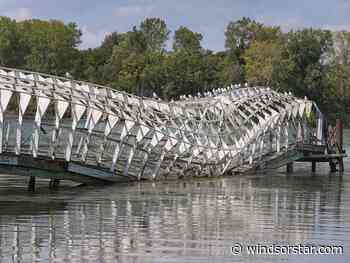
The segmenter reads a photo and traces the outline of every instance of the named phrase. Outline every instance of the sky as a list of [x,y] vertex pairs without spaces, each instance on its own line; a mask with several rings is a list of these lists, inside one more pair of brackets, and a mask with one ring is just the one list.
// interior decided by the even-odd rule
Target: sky
[[113,32],[126,32],[139,23],[147,17],[158,17],[165,20],[169,29],[173,32],[180,26],[185,26],[203,35],[202,45],[205,48],[217,51],[224,49],[224,32],[227,25],[230,21],[234,21],[246,16],[268,25],[279,25],[284,30],[297,29],[305,27],[315,27],[334,30],[350,30],[350,0],[0,0],[0,15],[8,16],[19,21],[32,18],[45,19],[57,19],[66,22],[76,22],[83,34],[80,49],[91,48],[100,45],[106,34]]

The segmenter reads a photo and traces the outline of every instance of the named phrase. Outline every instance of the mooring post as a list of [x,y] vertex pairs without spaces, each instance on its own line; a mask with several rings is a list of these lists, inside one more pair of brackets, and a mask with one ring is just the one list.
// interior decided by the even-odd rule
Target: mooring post
[[312,161],[312,172],[314,173],[316,170],[316,162],[314,161]]
[[58,179],[54,179],[54,188],[57,188],[59,186],[60,182],[60,180]]
[[331,172],[333,173],[337,171],[336,164],[332,159],[329,161],[329,163]]
[[58,187],[60,182],[60,180],[58,179],[51,179],[49,183],[49,189],[53,189]]
[[289,162],[291,163],[287,163],[286,170],[287,174],[292,173],[293,173],[293,162]]
[[270,131],[269,136],[269,141],[270,145],[269,145],[271,153],[273,150],[273,135],[272,131]]
[[[338,119],[336,119],[336,141],[338,146],[338,150],[341,155],[343,152],[343,124],[342,120]],[[343,158],[341,156],[338,160],[339,164],[339,171],[341,172],[345,171],[344,170]]]
[[36,180],[35,176],[30,176],[28,184],[28,191],[33,192],[35,192],[35,178]]

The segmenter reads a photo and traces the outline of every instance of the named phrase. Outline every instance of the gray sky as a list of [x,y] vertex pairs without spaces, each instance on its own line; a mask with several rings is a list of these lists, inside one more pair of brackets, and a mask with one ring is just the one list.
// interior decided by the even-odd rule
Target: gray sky
[[202,43],[204,47],[217,51],[224,49],[224,30],[229,21],[236,20],[246,16],[269,25],[279,25],[285,30],[310,26],[338,30],[350,30],[350,0],[54,0],[0,0],[0,14],[19,20],[30,18],[49,19],[58,19],[67,22],[76,22],[83,33],[81,48],[94,47],[99,45],[107,33],[115,31],[122,32],[130,30],[133,25],[137,25],[146,17],[159,17],[165,20],[169,28],[173,33],[181,24],[203,34],[204,38]]

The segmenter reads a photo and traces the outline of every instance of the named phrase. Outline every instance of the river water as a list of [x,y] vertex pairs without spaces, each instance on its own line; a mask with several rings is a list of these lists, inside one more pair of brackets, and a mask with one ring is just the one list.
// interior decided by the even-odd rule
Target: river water
[[[286,175],[283,169],[275,172],[261,175],[192,180],[157,182],[149,182],[92,187],[81,187],[64,182],[59,189],[54,191],[48,190],[48,182],[40,179],[36,193],[27,193],[26,188],[27,177],[0,175],[0,262],[189,262],[350,262],[350,159],[345,161],[345,172],[342,177],[337,173],[330,175],[328,165],[318,165],[316,174],[312,174],[310,165],[296,165],[293,175]],[[304,246],[336,245],[342,247],[343,255],[292,255],[283,252],[272,255],[248,255],[247,245],[258,245],[267,246],[296,246],[300,244]],[[345,141],[348,153],[350,153],[350,131],[345,131]],[[231,246],[242,248],[242,253],[231,254]]]

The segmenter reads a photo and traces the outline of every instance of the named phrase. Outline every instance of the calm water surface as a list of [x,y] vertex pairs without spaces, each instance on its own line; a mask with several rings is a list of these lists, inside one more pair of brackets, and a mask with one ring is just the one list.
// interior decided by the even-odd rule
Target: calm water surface
[[[350,160],[345,160],[346,171],[342,178],[336,174],[330,175],[328,165],[318,165],[316,174],[312,175],[310,165],[297,166],[293,175],[287,177],[283,170],[261,175],[186,181],[129,184],[93,187],[77,187],[65,182],[58,191],[48,191],[47,181],[39,181],[37,192],[32,194],[26,192],[26,178],[18,176],[0,175],[0,262],[199,262],[350,262]],[[250,256],[243,252],[241,256],[231,255],[230,247],[237,242],[243,245],[259,243],[265,245],[277,244],[292,245],[302,244],[325,245],[343,245],[344,255],[322,256],[287,256]],[[348,154],[350,152],[350,130],[345,133]]]

